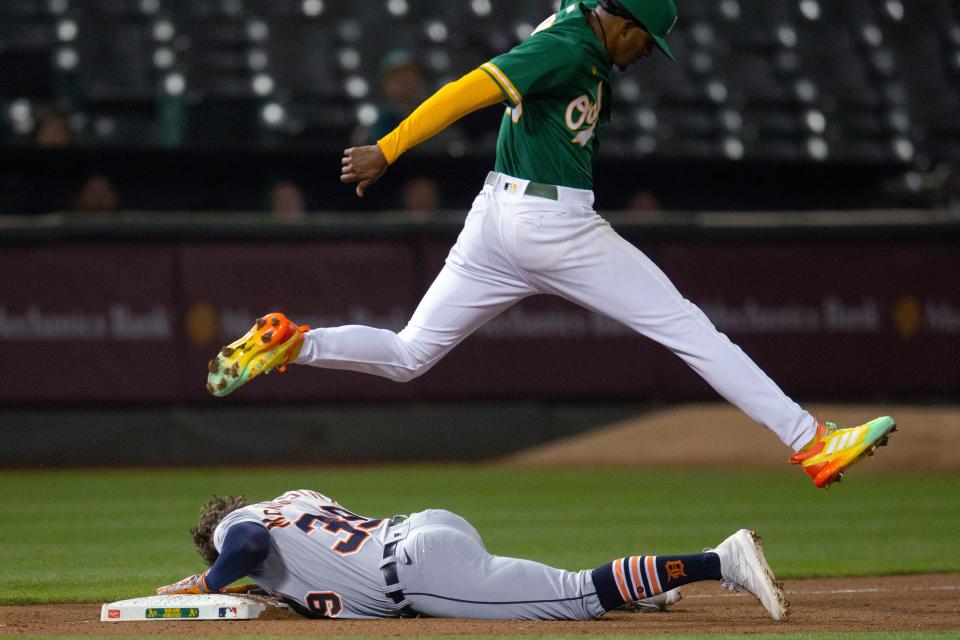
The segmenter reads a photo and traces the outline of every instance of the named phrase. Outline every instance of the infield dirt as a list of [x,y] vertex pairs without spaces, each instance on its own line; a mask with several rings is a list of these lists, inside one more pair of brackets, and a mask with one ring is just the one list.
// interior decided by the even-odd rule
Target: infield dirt
[[99,622],[100,603],[0,607],[0,635],[5,636],[293,636],[310,637],[315,635],[393,637],[476,635],[573,636],[733,633],[739,634],[820,632],[960,630],[960,573],[930,575],[845,579],[792,580],[784,582],[792,611],[788,622],[773,622],[759,603],[749,595],[727,593],[711,582],[683,586],[684,599],[666,613],[613,612],[601,620],[585,622],[483,621],[433,619],[405,619],[358,621],[335,620],[311,621],[284,612],[269,620],[217,622]]
[[[822,632],[960,631],[960,573],[833,579],[801,579],[784,581],[792,612],[787,623],[774,623],[753,597],[725,592],[713,582],[683,586],[684,599],[668,612],[652,614],[618,611],[592,622],[483,621],[428,619],[354,621],[338,620],[310,621],[285,612],[261,621],[112,623],[99,621],[101,603],[0,606],[0,636],[313,636],[319,634],[341,636],[563,636],[793,633]],[[501,461],[510,465],[635,466],[635,447],[623,447],[624,441],[644,444],[644,465],[666,467],[732,468],[783,468],[787,450],[774,437],[733,408],[721,404],[686,405],[643,416],[520,453]],[[924,471],[946,473],[960,472],[960,408],[886,407],[837,405],[817,407],[825,417],[846,426],[887,412],[894,416],[901,427],[891,445],[857,471],[873,473]],[[742,457],[744,443],[750,443],[751,457]]]
[[[526,466],[604,467],[637,465],[637,450],[642,446],[644,466],[667,468],[734,469],[783,469],[790,452],[771,432],[755,423],[733,406],[721,402],[683,405],[653,412],[510,455],[503,459],[506,464]],[[891,437],[890,446],[880,450],[875,457],[857,468],[856,473],[950,473],[960,471],[960,406],[946,406],[819,404],[808,408],[823,419],[833,421],[844,427],[855,426],[880,415],[892,415],[898,423],[898,432]]]

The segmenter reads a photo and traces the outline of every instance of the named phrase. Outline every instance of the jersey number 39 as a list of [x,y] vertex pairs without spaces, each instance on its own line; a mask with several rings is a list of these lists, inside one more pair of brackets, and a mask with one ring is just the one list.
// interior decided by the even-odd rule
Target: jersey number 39
[[[331,547],[334,552],[344,555],[356,553],[370,536],[370,532],[378,528],[385,521],[381,519],[368,519],[350,512],[345,509],[336,507],[327,507],[320,513],[304,513],[293,523],[299,528],[309,535],[320,529],[339,537],[338,541]],[[341,533],[346,534],[345,538],[340,538]]]

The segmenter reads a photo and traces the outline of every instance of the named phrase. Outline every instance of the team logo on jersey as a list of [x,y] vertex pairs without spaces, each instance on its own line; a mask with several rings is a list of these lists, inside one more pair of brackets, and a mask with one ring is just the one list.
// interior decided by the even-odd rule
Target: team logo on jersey
[[[571,131],[578,132],[570,141],[585,148],[593,136],[602,106],[603,80],[597,84],[596,102],[591,101],[589,94],[583,94],[571,101],[566,108],[565,117],[565,124]],[[584,125],[588,126],[581,130]]]

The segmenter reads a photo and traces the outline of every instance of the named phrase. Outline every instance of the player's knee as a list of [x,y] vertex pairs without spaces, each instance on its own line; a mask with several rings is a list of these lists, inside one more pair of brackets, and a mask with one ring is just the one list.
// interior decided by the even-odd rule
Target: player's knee
[[398,382],[408,382],[426,373],[435,363],[437,359],[431,349],[419,339],[418,333],[409,327],[398,334],[398,347],[402,361],[402,365],[394,368],[392,379]]
[[411,381],[419,377],[428,371],[430,367],[427,363],[417,361],[413,361],[402,367],[396,367],[391,377],[394,381],[403,383]]
[[394,382],[405,383],[413,380],[421,375],[417,368],[412,369],[404,368],[396,368],[391,376],[391,378]]

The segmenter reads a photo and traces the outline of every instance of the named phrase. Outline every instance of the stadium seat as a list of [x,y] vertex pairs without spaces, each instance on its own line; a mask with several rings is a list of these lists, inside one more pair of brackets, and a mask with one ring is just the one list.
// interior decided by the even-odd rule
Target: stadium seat
[[79,70],[86,100],[119,97],[138,97],[147,98],[155,95],[158,89],[158,69],[156,63],[150,24],[145,22],[130,22],[108,21],[101,19],[80,19],[81,33],[94,33],[97,37],[83,37],[78,40]]
[[[355,125],[376,104],[381,63],[389,53],[402,48],[421,60],[429,89],[434,89],[516,44],[557,7],[557,0],[371,0],[359,3],[325,0],[18,0],[0,4],[0,103],[23,110],[42,103],[64,105],[77,114],[81,144],[170,144],[172,139],[205,144],[227,140],[342,145]],[[679,20],[669,39],[678,61],[656,55],[622,75],[615,84],[613,125],[603,137],[606,153],[659,157],[758,158],[895,162],[960,158],[960,6],[953,0],[683,0]],[[466,127],[473,149],[491,149],[494,132]],[[188,136],[167,135],[163,118],[180,120],[182,110],[189,115]],[[7,139],[16,139],[7,116]]]
[[256,139],[260,130],[261,120],[261,105],[259,100],[254,98],[234,97],[228,98],[208,96],[202,99],[198,98],[189,102],[187,112],[187,136],[190,141],[201,144],[215,143],[220,144],[234,144],[252,138]]

